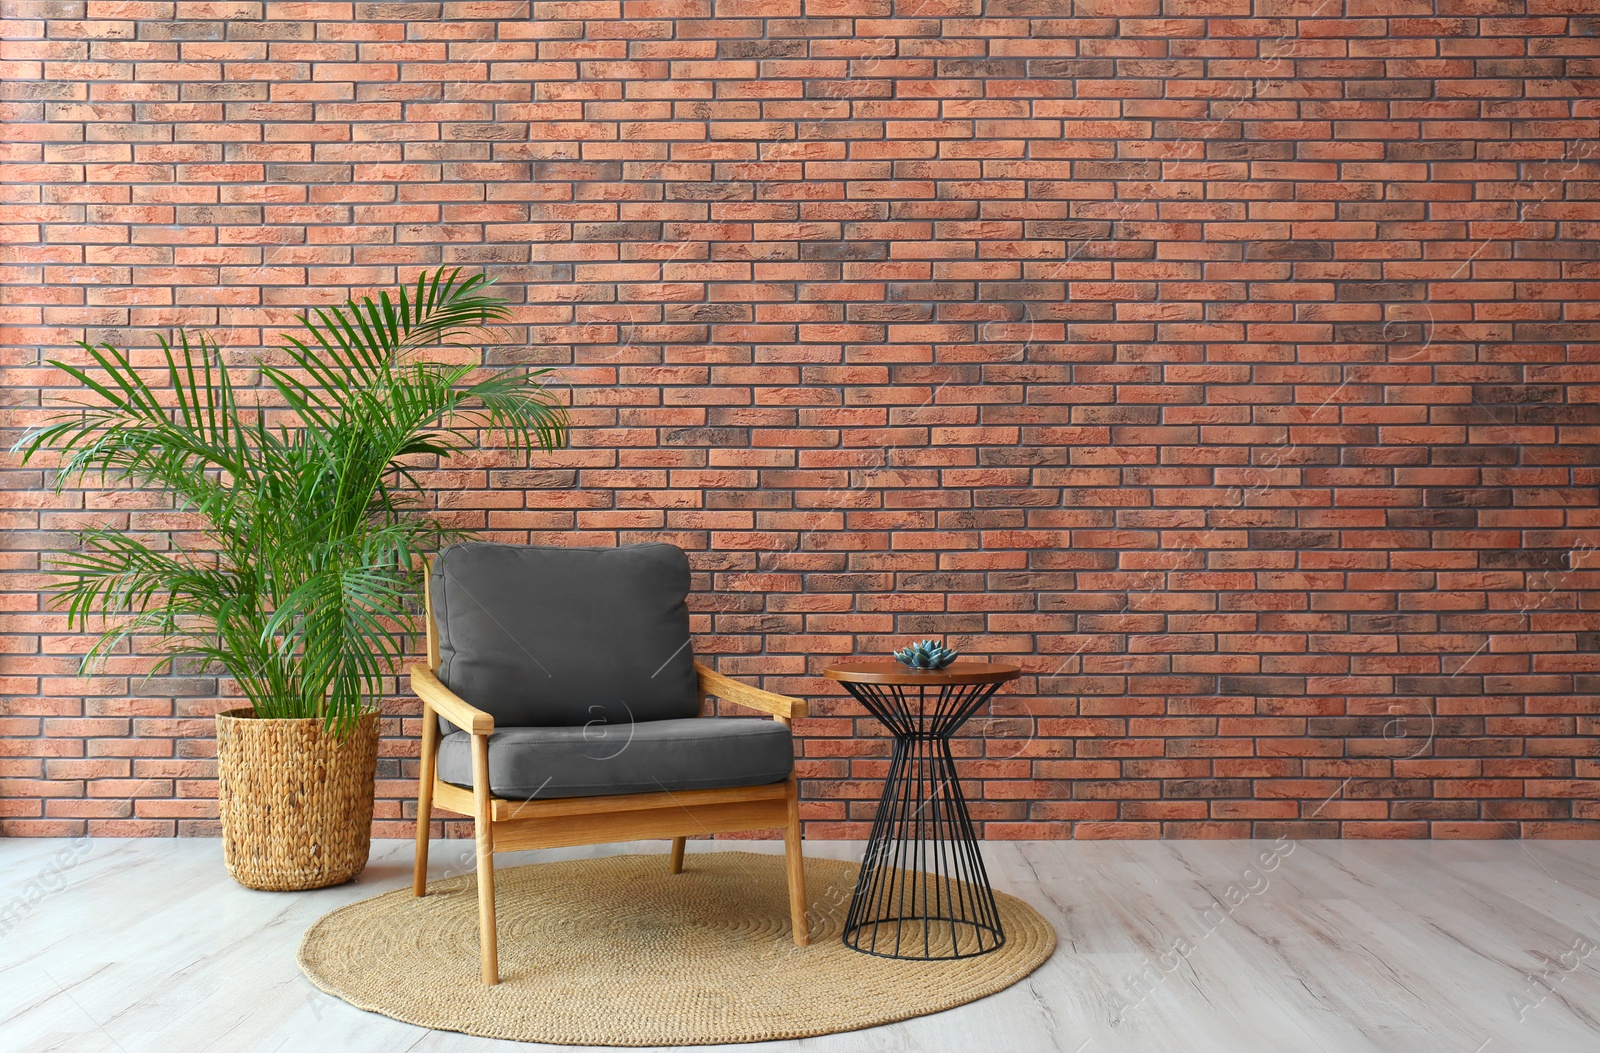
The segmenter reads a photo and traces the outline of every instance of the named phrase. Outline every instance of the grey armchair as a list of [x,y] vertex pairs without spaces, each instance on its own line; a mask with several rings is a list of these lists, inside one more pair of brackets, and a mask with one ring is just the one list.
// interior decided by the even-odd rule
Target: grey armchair
[[[468,542],[448,548],[432,562],[427,587],[427,665],[410,668],[412,688],[424,703],[414,894],[426,895],[429,821],[434,808],[474,817],[483,981],[498,984],[493,852],[649,838],[672,838],[670,872],[682,872],[686,836],[749,829],[784,828],[793,941],[809,942],[790,721],[806,714],[804,701],[749,687],[695,662],[689,636],[687,557],[672,544],[643,544],[613,549],[536,547]],[[708,695],[765,713],[771,720],[700,716]]]

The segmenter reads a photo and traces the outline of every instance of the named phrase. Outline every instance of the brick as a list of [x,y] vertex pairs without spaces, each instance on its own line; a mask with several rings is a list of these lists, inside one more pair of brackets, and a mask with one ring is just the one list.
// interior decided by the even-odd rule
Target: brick
[[[606,544],[665,538],[692,552],[696,649],[723,669],[815,700],[798,733],[810,837],[864,837],[888,758],[881,730],[819,674],[828,661],[932,633],[1028,670],[955,740],[985,837],[1595,837],[1600,766],[1588,700],[1600,689],[1600,627],[1590,618],[1596,438],[1597,88],[1600,18],[1491,2],[1260,20],[1243,1],[1077,0],[928,0],[909,18],[885,0],[722,4],[717,11],[586,9],[582,21],[532,20],[521,0],[260,4],[116,4],[114,12],[40,0],[8,40],[0,110],[12,134],[0,167],[8,218],[0,340],[16,429],[63,383],[40,359],[75,355],[79,337],[146,350],[173,324],[212,327],[244,365],[298,310],[447,264],[488,271],[514,304],[493,364],[554,366],[574,404],[573,448],[528,459],[485,447],[421,474],[450,521],[510,542]],[[43,561],[92,521],[155,534],[184,527],[157,495],[94,489],[50,496],[45,472],[0,466],[5,505],[3,834],[216,837],[210,718],[227,681],[182,670],[151,680],[147,641],[92,680],[75,675],[85,643],[42,603]],[[409,837],[416,704],[391,699],[374,831]]]

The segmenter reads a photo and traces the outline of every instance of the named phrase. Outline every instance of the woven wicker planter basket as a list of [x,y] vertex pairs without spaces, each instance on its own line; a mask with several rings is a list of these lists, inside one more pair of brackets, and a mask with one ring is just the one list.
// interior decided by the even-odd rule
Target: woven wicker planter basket
[[324,732],[321,719],[259,719],[248,708],[221,712],[216,717],[220,814],[228,874],[246,887],[271,891],[305,890],[344,883],[364,870],[369,853],[379,721],[377,712],[365,714],[344,742]]

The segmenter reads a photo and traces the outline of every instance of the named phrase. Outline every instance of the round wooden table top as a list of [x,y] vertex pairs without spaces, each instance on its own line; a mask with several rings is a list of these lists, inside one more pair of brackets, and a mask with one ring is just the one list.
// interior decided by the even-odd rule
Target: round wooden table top
[[953,685],[987,683],[1001,683],[1018,678],[1021,671],[1017,666],[994,663],[957,661],[939,670],[915,670],[893,659],[848,662],[826,668],[823,674],[827,678],[842,682],[896,685]]

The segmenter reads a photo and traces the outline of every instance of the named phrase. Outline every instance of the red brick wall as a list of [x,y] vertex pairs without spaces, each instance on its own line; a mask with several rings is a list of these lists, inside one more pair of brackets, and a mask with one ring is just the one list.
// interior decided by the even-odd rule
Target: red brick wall
[[[456,521],[505,540],[603,544],[666,537],[693,553],[699,647],[726,671],[820,700],[800,731],[812,836],[861,836],[884,750],[816,673],[832,658],[927,635],[1022,662],[1028,673],[959,744],[988,837],[1321,836],[1591,836],[1600,817],[1595,593],[1600,369],[1600,16],[1590,0],[662,0],[620,3],[310,3],[5,0],[3,353],[11,436],[62,378],[38,364],[82,336],[141,348],[171,325],[214,327],[245,358],[297,309],[445,264],[488,270],[517,301],[517,349],[495,359],[561,366],[575,400],[575,448],[527,467],[489,450],[427,477]],[[2,829],[9,835],[211,833],[213,679],[138,679],[149,658],[121,656],[94,680],[74,675],[83,642],[40,606],[41,558],[91,521],[157,533],[170,525],[158,495],[45,490],[49,474],[5,464]],[[379,833],[403,835],[415,722],[395,700],[380,774]]]

